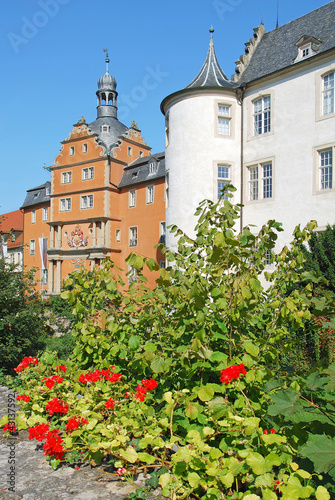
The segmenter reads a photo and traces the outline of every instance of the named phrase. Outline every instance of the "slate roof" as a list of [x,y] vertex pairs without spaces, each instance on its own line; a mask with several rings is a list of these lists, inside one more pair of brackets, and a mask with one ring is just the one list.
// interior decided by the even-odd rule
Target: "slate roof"
[[[106,148],[107,152],[110,150],[111,146],[118,142],[120,136],[125,133],[128,129],[128,127],[120,122],[117,118],[111,117],[100,117],[88,125],[91,130],[98,135],[99,141],[101,141]],[[109,125],[109,132],[101,132],[101,125]]]
[[[165,152],[159,153],[144,157],[140,157],[126,167],[124,169],[124,173],[118,188],[121,188],[135,185],[146,182],[151,182],[155,180],[160,179],[165,177]],[[157,163],[157,169],[155,173],[149,173],[149,165],[152,161]]]
[[21,208],[25,208],[43,203],[49,203],[50,201],[50,197],[46,195],[46,188],[51,186],[50,180],[46,182],[46,183],[37,187],[27,190],[27,194],[24,202]]
[[298,64],[306,59],[294,62],[298,54],[298,48],[295,44],[304,36],[312,36],[323,43],[311,46],[316,53],[312,58],[331,49],[335,48],[335,1],[333,0],[325,5],[272,31],[264,34],[257,47],[248,65],[242,74],[238,83],[248,83],[286,68]]
[[232,84],[228,80],[226,76],[222,70],[218,62],[215,52],[212,34],[214,30],[211,27],[211,35],[209,47],[205,61],[201,69],[198,74],[190,84],[186,88],[217,87],[222,87],[231,88]]

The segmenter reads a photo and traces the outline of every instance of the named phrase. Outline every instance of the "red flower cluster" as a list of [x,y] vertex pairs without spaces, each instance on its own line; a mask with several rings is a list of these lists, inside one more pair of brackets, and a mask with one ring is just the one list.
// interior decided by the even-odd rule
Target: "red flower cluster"
[[46,438],[47,434],[49,430],[49,425],[47,424],[39,424],[41,425],[36,425],[33,427],[29,429],[29,438],[30,440],[35,438],[36,439],[39,441],[41,441]]
[[71,417],[68,422],[66,426],[66,431],[68,431],[70,433],[77,429],[81,423],[83,425],[88,424],[88,421],[86,419],[79,417]]
[[26,395],[18,395],[16,399],[18,401],[23,400],[21,401],[28,402],[30,401],[30,396]]
[[69,408],[68,404],[61,399],[55,398],[54,398],[48,402],[46,406],[46,409],[49,413],[49,415],[53,415],[55,413],[62,413],[66,414]]
[[5,432],[7,431],[12,432],[16,432],[17,430],[16,426],[14,421],[12,421],[8,422],[8,423],[4,425],[3,430]]
[[232,380],[238,379],[241,375],[246,375],[246,370],[244,364],[239,364],[241,365],[234,365],[222,370],[221,369],[221,374],[220,381],[226,384],[227,384]]
[[138,385],[134,396],[134,399],[141,401],[145,401],[145,395],[148,390],[148,389],[140,385]]
[[105,405],[107,409],[113,409],[114,407],[114,400],[111,398],[113,397],[109,398],[109,400],[105,402]]
[[[271,428],[270,431],[271,434],[275,434],[276,433],[275,429]],[[266,434],[264,435],[268,434],[268,430],[266,428],[263,432],[263,434]]]
[[32,357],[30,356],[28,357],[24,357],[21,362],[16,369],[15,367],[14,370],[15,371],[18,373],[22,371],[24,369],[31,365],[38,365],[38,361],[36,357]]
[[63,442],[62,438],[59,435],[59,429],[55,429],[47,433],[46,440],[46,441],[43,446],[44,454],[51,458],[52,456],[56,459],[62,460],[64,455],[64,452],[62,444]]
[[57,375],[53,375],[48,378],[44,378],[43,380],[45,383],[47,387],[47,388],[51,389],[55,384],[56,383],[60,383],[65,379]]
[[153,379],[145,379],[141,381],[141,384],[148,390],[152,390],[156,388],[158,384],[156,383],[158,382]]
[[86,384],[88,382],[94,383],[104,379],[113,383],[118,382],[121,378],[121,374],[117,373],[113,373],[110,371],[114,369],[114,366],[111,366],[110,369],[102,370],[96,370],[93,373],[81,374],[79,378],[79,382]]
[[[138,385],[135,394],[133,395],[135,400],[141,401],[145,401],[146,396],[146,392],[149,391],[153,390],[157,387],[157,383],[158,382],[153,379],[145,379],[141,381],[142,385]],[[127,399],[127,392],[125,396]]]
[[60,366],[56,366],[56,371],[61,371],[66,372],[67,370],[67,368],[63,365],[58,365]]

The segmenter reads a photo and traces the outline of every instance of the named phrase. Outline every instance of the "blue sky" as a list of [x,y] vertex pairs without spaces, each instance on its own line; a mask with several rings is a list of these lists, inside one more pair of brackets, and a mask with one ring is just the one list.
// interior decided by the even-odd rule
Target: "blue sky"
[[[17,210],[25,200],[26,190],[44,183],[50,176],[42,165],[52,165],[64,139],[81,116],[85,116],[88,123],[96,119],[96,100],[97,80],[105,71],[103,48],[109,49],[110,72],[117,80],[119,119],[129,127],[131,119],[136,121],[152,151],[156,152],[164,150],[164,119],[160,111],[160,103],[166,95],[185,87],[194,78],[204,61],[209,43],[209,28],[213,24],[215,49],[221,67],[229,78],[236,68],[234,63],[244,51],[244,44],[253,34],[253,29],[263,20],[267,32],[276,27],[277,0],[171,0],[163,2],[158,0],[129,0],[125,2],[110,0],[1,0],[0,13],[0,56],[2,67],[0,82],[0,134],[2,142],[0,164],[0,213]],[[279,0],[279,24],[282,25],[325,4],[326,0]]]

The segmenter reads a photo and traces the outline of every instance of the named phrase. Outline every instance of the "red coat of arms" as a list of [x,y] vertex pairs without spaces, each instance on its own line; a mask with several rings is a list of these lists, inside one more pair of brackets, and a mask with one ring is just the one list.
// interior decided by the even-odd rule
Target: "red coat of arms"
[[69,235],[68,239],[68,243],[71,248],[76,248],[83,247],[87,246],[87,237],[84,238],[83,233],[81,230],[79,225],[75,226],[75,230],[71,232],[71,238]]

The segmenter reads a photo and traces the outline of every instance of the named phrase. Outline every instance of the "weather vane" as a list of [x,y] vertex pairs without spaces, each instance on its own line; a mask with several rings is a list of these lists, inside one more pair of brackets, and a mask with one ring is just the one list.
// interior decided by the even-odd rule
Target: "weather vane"
[[106,63],[106,71],[108,74],[109,70],[108,66],[109,62],[108,49],[103,49],[104,53],[105,51],[106,57],[105,61]]

